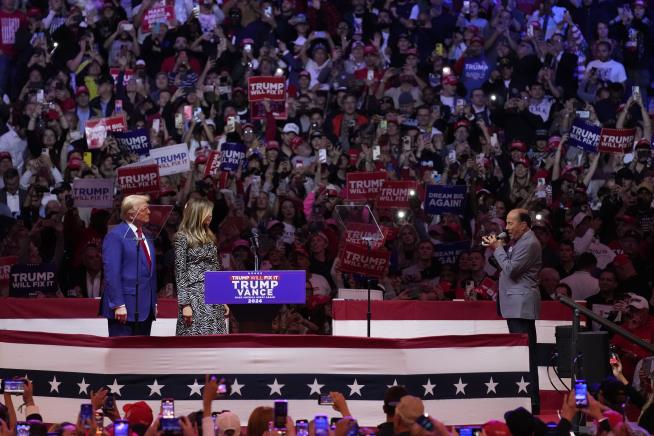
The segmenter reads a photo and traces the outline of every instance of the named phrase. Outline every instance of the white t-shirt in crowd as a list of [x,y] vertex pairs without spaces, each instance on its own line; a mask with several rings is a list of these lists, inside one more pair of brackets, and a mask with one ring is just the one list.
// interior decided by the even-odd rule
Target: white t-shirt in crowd
[[601,80],[616,83],[623,83],[628,79],[623,65],[612,59],[605,62],[598,60],[594,60],[588,63],[586,68],[589,72],[592,68],[596,68],[598,76]]

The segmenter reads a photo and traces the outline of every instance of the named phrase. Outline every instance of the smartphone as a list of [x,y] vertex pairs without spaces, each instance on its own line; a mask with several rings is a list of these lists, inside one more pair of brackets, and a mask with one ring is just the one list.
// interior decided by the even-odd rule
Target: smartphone
[[269,18],[272,17],[273,11],[272,6],[269,5],[264,8],[264,15]]
[[31,425],[27,422],[18,422],[16,428],[16,435],[19,436],[29,436],[30,434],[31,429]]
[[84,152],[83,155],[83,160],[85,164],[89,167],[92,167],[93,163],[92,162],[92,153],[90,152]]
[[640,98],[640,90],[639,86],[632,86],[632,96],[635,98]]
[[425,413],[417,418],[415,422],[427,431],[432,431],[434,427],[433,422],[429,419],[429,415]]
[[42,148],[41,150],[41,154],[44,155],[50,156],[49,155],[49,149],[47,148]]
[[182,129],[184,125],[184,121],[183,116],[181,113],[176,113],[175,116],[175,128],[178,129]]
[[533,38],[534,34],[534,29],[532,25],[528,25],[527,28],[527,36],[531,38]]
[[447,66],[444,66],[442,70],[442,74],[443,76],[447,76],[451,74],[451,68]]
[[274,419],[273,423],[274,425],[274,429],[286,429],[286,425],[288,410],[288,400],[276,400],[274,403]]
[[481,435],[481,428],[477,427],[460,427],[457,429],[460,436],[472,436]]
[[198,107],[196,108],[195,109],[193,115],[194,122],[196,123],[200,123],[201,121],[200,115],[202,112],[202,108]]
[[154,120],[153,118],[152,128],[154,131],[158,133],[160,130],[160,120],[159,118],[155,118]]
[[380,121],[380,129],[384,132],[388,131],[387,130],[388,122],[386,119],[384,119]]
[[443,43],[437,43],[435,47],[435,52],[437,56],[443,56],[444,54],[444,47]]
[[183,108],[183,116],[185,121],[189,121],[192,119],[193,115],[193,109],[191,105],[185,105]]
[[115,113],[118,114],[122,113],[123,107],[122,100],[118,99],[116,99],[115,102]]
[[372,69],[368,69],[367,72],[367,80],[369,81],[373,81],[374,79],[374,70]]
[[462,10],[464,14],[469,14],[470,12],[470,1],[466,0],[464,0],[463,4],[463,8]]
[[375,162],[376,161],[380,159],[381,150],[380,152],[380,146],[378,145],[374,145],[372,151],[372,158]]
[[45,102],[44,91],[43,89],[38,89],[37,92],[36,97],[37,103],[42,104]]
[[437,184],[441,183],[442,179],[442,178],[438,171],[432,171],[432,178],[433,178],[435,183]]
[[544,187],[546,183],[546,182],[545,178],[538,178],[537,185],[540,187]]
[[586,110],[577,110],[576,113],[577,117],[581,119],[588,119],[590,116],[590,112]]
[[325,415],[315,415],[314,420],[315,436],[327,436],[330,430],[329,425],[328,417]]
[[327,406],[331,406],[334,404],[333,399],[330,395],[320,395],[318,399],[318,404],[321,405]]
[[89,428],[87,422],[93,419],[93,407],[91,403],[84,403],[80,405],[80,415],[79,413],[80,422],[86,427],[84,428]]
[[319,149],[319,163],[327,163],[327,150],[325,149]]
[[476,156],[476,163],[479,165],[483,165],[485,161],[485,154],[483,153],[478,153]]
[[235,117],[231,116],[227,118],[227,122],[226,124],[225,131],[226,133],[230,133],[235,131]]
[[304,431],[308,433],[308,429],[309,421],[306,419],[299,419],[295,421],[296,433],[301,432],[299,431]]
[[314,33],[316,38],[325,38],[327,37],[326,32],[322,31],[315,31]]
[[411,140],[410,136],[403,136],[402,139],[402,143],[403,151],[410,151],[411,149]]
[[466,104],[464,99],[457,99],[456,102],[456,106],[457,108],[461,107],[465,107]]
[[166,398],[162,399],[161,404],[162,418],[166,419],[175,418],[174,400],[173,398]]
[[129,424],[127,420],[118,420],[114,421],[114,436],[129,436]]
[[244,47],[244,51],[248,53],[250,53],[252,50],[252,44],[245,44]]
[[114,393],[108,393],[105,399],[103,406],[103,410],[108,411],[113,411],[115,407],[115,398],[113,394]]
[[490,143],[491,147],[495,148],[499,148],[499,142],[497,133],[493,133],[491,136]]
[[576,380],[575,385],[575,402],[578,407],[588,407],[587,394],[587,385],[585,380]]
[[123,31],[127,32],[131,32],[134,28],[134,27],[132,23],[125,23],[121,25]]
[[457,156],[456,157],[456,152],[455,150],[451,150],[448,154],[448,160],[451,162],[456,162]]
[[24,391],[25,379],[5,379],[2,383],[3,392],[18,395],[22,395]]

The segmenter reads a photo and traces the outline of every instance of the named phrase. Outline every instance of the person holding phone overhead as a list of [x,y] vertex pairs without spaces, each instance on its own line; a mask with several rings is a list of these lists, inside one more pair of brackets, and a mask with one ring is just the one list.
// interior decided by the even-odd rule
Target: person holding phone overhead
[[209,227],[212,217],[213,204],[205,199],[195,199],[188,202],[184,210],[181,224],[174,240],[175,258],[175,276],[178,295],[178,317],[176,329],[176,335],[200,335],[223,334],[227,333],[226,325],[224,319],[230,309],[225,305],[211,305],[205,304],[205,293],[204,272],[209,271],[217,271],[223,269],[218,255],[215,236]]

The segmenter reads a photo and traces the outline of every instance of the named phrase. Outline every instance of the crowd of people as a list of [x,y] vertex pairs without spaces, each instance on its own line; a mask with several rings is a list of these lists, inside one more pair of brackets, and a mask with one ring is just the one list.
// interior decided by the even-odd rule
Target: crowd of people
[[[288,406],[283,414],[279,409],[263,405],[256,407],[244,423],[236,413],[229,410],[214,412],[214,403],[217,399],[221,407],[229,407],[230,400],[220,393],[219,385],[228,381],[212,376],[205,376],[205,383],[202,389],[202,409],[185,416],[176,415],[169,399],[162,400],[162,408],[156,414],[145,401],[124,404],[121,413],[111,393],[104,387],[90,391],[90,402],[82,405],[78,417],[68,422],[50,423],[46,410],[42,413],[34,399],[34,386],[30,380],[25,380],[25,388],[22,394],[25,421],[18,421],[14,403],[15,396],[4,393],[4,404],[0,403],[0,436],[33,436],[52,435],[69,436],[89,434],[104,435],[118,435],[118,426],[128,426],[128,430],[119,434],[146,436],[168,435],[173,436],[269,436],[279,434],[294,436],[363,436],[367,435],[390,436],[461,436],[471,434],[486,436],[570,435],[581,424],[588,428],[581,434],[646,436],[654,429],[653,392],[644,397],[634,390],[627,395],[606,382],[602,384],[596,399],[587,393],[585,406],[578,405],[574,390],[565,396],[560,411],[560,421],[546,423],[522,407],[507,411],[501,420],[491,420],[478,427],[448,427],[438,420],[438,411],[429,411],[421,399],[412,395],[403,385],[390,386],[385,393],[380,418],[381,423],[376,427],[359,426],[356,417],[351,412],[344,395],[339,392],[329,392],[333,407],[339,416],[329,418],[324,409],[314,417],[307,417],[294,421]],[[637,424],[626,419],[624,413],[624,398],[646,402]],[[624,378],[617,366],[613,371],[618,377]],[[71,418],[75,417],[75,412],[71,410]]]
[[[213,205],[210,228],[217,237],[219,261],[224,269],[249,270],[255,266],[249,236],[255,227],[261,236],[261,269],[306,269],[307,305],[281,307],[270,324],[276,333],[330,333],[330,302],[339,288],[366,288],[369,277],[342,271],[339,250],[344,231],[335,207],[348,203],[347,176],[355,172],[385,171],[389,180],[417,181],[420,187],[403,212],[368,205],[387,231],[384,246],[391,252],[387,273],[372,282],[389,299],[439,300],[461,298],[468,300],[496,299],[498,267],[490,248],[481,245],[482,236],[503,231],[508,210],[524,208],[532,215],[532,228],[543,250],[539,284],[543,301],[563,294],[582,301],[650,343],[654,339],[653,294],[654,170],[652,166],[652,7],[646,1],[588,0],[307,0],[202,0],[132,1],[2,0],[0,11],[0,177],[0,258],[15,256],[18,264],[53,264],[58,273],[56,296],[99,297],[103,291],[102,242],[109,228],[121,222],[119,191],[112,209],[76,207],[72,186],[78,178],[115,178],[117,169],[139,159],[122,151],[110,133],[99,148],[88,147],[85,125],[92,119],[124,114],[129,130],[146,128],[152,148],[187,143],[192,162],[190,172],[160,177],[160,191],[151,194],[151,204],[173,205],[173,211],[156,243],[158,296],[177,298],[174,242],[187,201],[205,199]],[[579,123],[607,129],[633,129],[633,144],[618,152],[593,151],[570,139],[571,125]],[[284,119],[277,119],[279,102],[263,101],[263,117],[253,117],[246,84],[252,76],[283,76],[287,90]],[[427,214],[422,204],[426,185],[466,185],[467,191],[463,213]],[[209,156],[225,142],[244,144],[246,156],[234,171],[205,172]],[[629,378],[645,352],[638,347],[616,339]],[[452,263],[437,256],[439,246],[470,241]],[[239,314],[230,313],[232,330],[238,329]],[[165,9],[165,15],[153,20],[151,11]],[[642,365],[639,376],[649,377]]]

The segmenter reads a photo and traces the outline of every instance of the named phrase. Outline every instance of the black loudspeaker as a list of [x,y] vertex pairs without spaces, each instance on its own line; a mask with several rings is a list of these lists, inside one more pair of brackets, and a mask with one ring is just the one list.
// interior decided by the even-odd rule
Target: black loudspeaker
[[578,349],[578,353],[582,355],[582,373],[584,378],[588,384],[599,383],[611,374],[609,362],[609,341],[608,332],[604,331],[579,332]]
[[[607,332],[600,331],[592,332],[578,332],[577,353],[581,358],[577,365],[581,367],[581,371],[577,373],[578,377],[584,379],[590,384],[600,382],[610,374],[609,357],[609,341]],[[572,326],[557,326],[555,329],[556,345],[558,353],[557,371],[560,377],[571,377],[571,372],[570,368],[571,360],[571,344]]]
[[558,375],[562,378],[570,378],[571,376],[570,366],[571,360],[571,344],[572,326],[556,326],[555,328],[556,348],[558,352],[557,367]]

